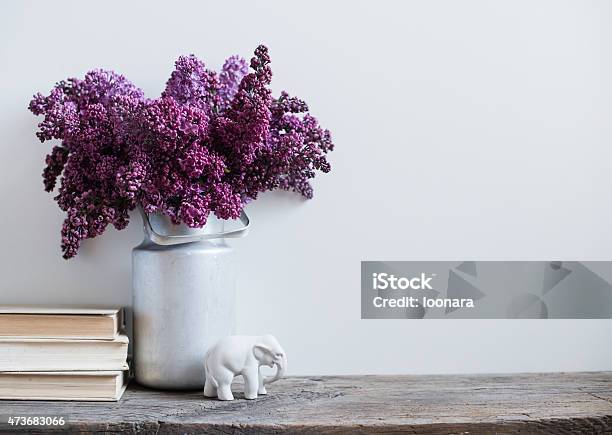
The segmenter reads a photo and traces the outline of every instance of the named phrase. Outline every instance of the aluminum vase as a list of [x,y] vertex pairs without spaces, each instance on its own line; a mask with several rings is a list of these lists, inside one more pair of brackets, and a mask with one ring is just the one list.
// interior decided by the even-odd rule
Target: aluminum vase
[[143,242],[133,250],[133,292],[134,370],[136,381],[145,386],[161,389],[195,389],[204,387],[204,357],[206,350],[220,338],[235,333],[235,279],[236,273],[233,249],[226,244],[226,238],[241,237],[247,233],[249,222],[245,213],[241,215],[242,228],[231,231],[224,231],[225,221],[211,217],[203,229],[193,229],[183,225],[175,225],[164,215],[149,215],[142,212],[145,234]]

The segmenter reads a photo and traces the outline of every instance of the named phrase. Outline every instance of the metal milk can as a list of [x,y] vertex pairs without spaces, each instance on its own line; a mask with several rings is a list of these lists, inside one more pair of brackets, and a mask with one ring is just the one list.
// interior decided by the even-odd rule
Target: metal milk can
[[142,211],[145,236],[143,242],[132,250],[133,276],[133,296],[134,370],[136,381],[145,386],[163,389],[195,389],[204,387],[204,358],[206,350],[220,338],[235,333],[235,268],[233,250],[226,244],[225,239],[245,236],[249,226],[249,219],[243,211],[240,217],[242,228],[225,231],[225,221],[211,215],[203,228],[195,229],[182,225],[174,225],[167,216],[156,214],[147,214]]

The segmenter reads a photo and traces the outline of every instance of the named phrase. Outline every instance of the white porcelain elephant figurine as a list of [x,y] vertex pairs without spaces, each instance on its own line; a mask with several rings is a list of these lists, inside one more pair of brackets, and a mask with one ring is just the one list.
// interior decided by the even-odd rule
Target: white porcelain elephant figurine
[[[287,359],[285,352],[273,335],[255,336],[235,335],[223,338],[207,351],[205,357],[205,378],[204,397],[216,397],[220,400],[234,400],[231,388],[231,384],[235,376],[242,375],[244,379],[245,399],[254,399],[260,394],[266,394],[265,385],[274,382],[282,377],[286,371]],[[259,370],[261,366],[277,367],[275,375],[271,377],[264,377]]]

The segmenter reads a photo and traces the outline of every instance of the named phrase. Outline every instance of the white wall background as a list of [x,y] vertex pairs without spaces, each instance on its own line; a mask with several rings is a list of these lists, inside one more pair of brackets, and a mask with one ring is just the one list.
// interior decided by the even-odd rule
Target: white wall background
[[250,237],[234,242],[242,265],[238,328],[240,332],[273,332],[288,350],[292,374],[498,372],[612,369],[612,321],[360,320],[360,260],[610,260],[612,241],[610,191],[612,180],[612,3],[601,1],[432,1],[408,2],[308,1],[302,2],[43,2],[4,2],[0,7],[0,232],[0,303],[130,303],[130,249],[142,239],[138,220],[122,233],[110,229],[103,237],[86,243],[77,259],[67,262],[60,257],[59,233],[63,215],[43,188],[40,175],[50,144],[40,144],[34,135],[37,120],[26,109],[33,92],[47,92],[56,81],[100,66],[123,73],[152,96],[159,95],[178,55],[194,53],[217,69],[228,54],[248,56],[261,41],[270,46],[275,87],[306,98],[316,116],[333,131],[337,149],[331,156],[333,173],[316,179],[314,200],[306,202],[291,194],[268,194],[248,208],[255,225]]

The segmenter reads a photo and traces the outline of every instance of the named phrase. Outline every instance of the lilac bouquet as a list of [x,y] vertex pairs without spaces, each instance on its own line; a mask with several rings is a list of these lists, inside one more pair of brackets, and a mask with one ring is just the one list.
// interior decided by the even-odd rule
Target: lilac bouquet
[[293,190],[310,199],[313,193],[309,180],[315,176],[315,171],[329,172],[330,166],[325,155],[333,149],[330,132],[320,127],[316,118],[310,115],[305,102],[284,92],[274,99],[269,88],[272,75],[267,47],[261,45],[256,50],[249,69],[245,60],[236,56],[227,59],[220,73],[209,70],[193,55],[179,58],[161,96],[156,99],[145,98],[143,92],[123,76],[110,71],[93,70],[82,79],[72,78],[58,83],[47,97],[36,93],[28,108],[36,115],[44,115],[36,136],[42,141],[60,139],[47,157],[43,177],[45,190],[53,191],[59,178],[60,184],[56,202],[67,215],[60,234],[64,259],[76,256],[82,240],[101,235],[110,223],[120,230],[130,222],[128,212],[139,206],[147,213],[164,213],[175,223],[197,228],[204,226],[211,211],[220,219],[237,218],[246,202],[256,199],[260,192],[277,189]]

